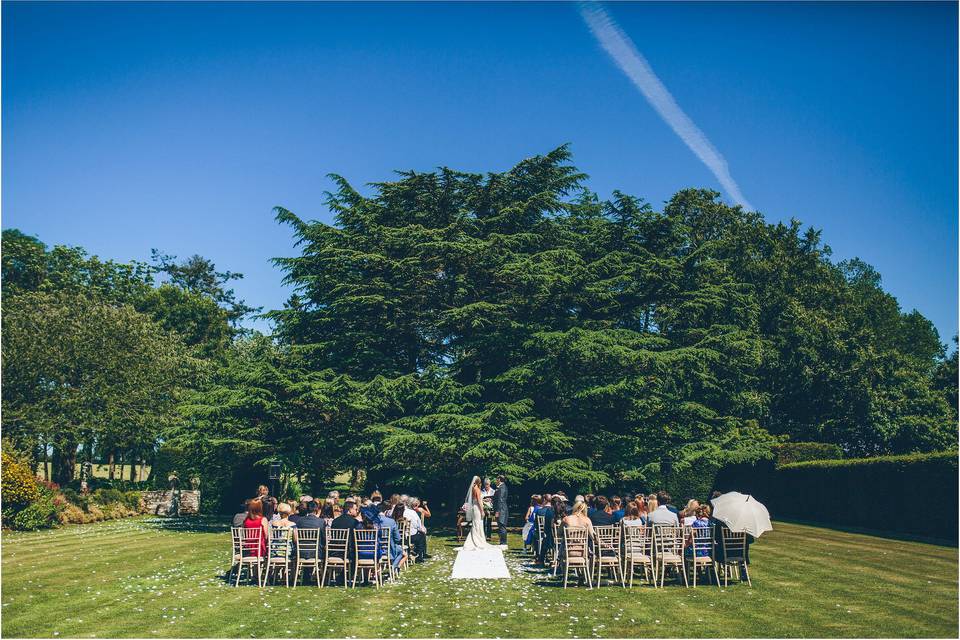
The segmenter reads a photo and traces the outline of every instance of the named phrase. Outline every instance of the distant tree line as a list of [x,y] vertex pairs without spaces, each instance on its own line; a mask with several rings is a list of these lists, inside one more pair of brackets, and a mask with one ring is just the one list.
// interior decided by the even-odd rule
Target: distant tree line
[[849,457],[944,450],[957,445],[957,354],[948,357],[934,326],[917,311],[903,312],[874,269],[858,259],[834,263],[818,232],[797,222],[768,224],[760,214],[725,205],[715,191],[688,189],[675,194],[660,211],[618,190],[606,201],[587,189],[565,146],[500,173],[402,172],[363,195],[340,176],[326,201],[335,223],[310,222],[280,207],[275,215],[296,234],[298,255],[274,259],[295,291],[283,308],[266,312],[274,327],[271,337],[240,331],[242,319],[258,311],[237,300],[226,284],[236,277],[198,256],[183,262],[155,252],[151,264],[101,262],[77,249],[53,248],[10,229],[3,234],[3,419],[5,436],[40,456],[51,447],[59,479],[80,450],[123,450],[135,460],[147,460],[162,448],[190,452],[190,464],[209,476],[276,458],[316,488],[344,469],[364,469],[369,483],[442,486],[480,470],[526,480],[594,487],[661,482],[666,461],[674,474],[706,473],[728,463],[770,458],[774,444],[788,440],[834,443]]

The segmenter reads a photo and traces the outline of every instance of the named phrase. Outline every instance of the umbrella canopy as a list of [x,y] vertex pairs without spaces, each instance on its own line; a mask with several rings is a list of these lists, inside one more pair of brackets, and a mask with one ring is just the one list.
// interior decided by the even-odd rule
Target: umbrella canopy
[[711,500],[713,507],[713,516],[728,526],[732,532],[745,532],[756,538],[766,531],[772,530],[772,526],[767,508],[751,496],[736,492],[728,492]]

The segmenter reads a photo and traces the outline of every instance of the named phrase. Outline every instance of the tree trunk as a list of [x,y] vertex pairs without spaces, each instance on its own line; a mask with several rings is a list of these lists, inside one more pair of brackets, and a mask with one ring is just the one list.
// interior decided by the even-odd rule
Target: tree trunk
[[73,480],[75,471],[77,451],[77,441],[69,440],[55,447],[53,453],[53,481],[63,487]]
[[50,481],[51,474],[48,463],[49,459],[48,451],[48,447],[45,442],[42,447],[42,456],[43,472],[43,476],[46,481]]
[[129,456],[130,462],[130,469],[129,478],[131,482],[135,482],[136,478],[135,474],[136,472],[136,467],[137,459],[136,452],[131,452],[131,455]]
[[111,448],[108,458],[108,462],[109,468],[108,473],[108,477],[111,482],[114,478],[115,470],[115,452]]

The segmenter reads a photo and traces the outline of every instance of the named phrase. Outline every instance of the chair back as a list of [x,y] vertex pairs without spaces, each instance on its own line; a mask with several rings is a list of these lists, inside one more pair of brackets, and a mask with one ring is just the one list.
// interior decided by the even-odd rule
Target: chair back
[[597,557],[619,557],[621,534],[622,527],[618,525],[602,525],[593,527],[594,535],[595,553]]
[[326,535],[325,556],[327,559],[332,558],[337,558],[343,560],[347,560],[347,553],[350,537],[351,529],[331,529],[326,529]]
[[278,558],[285,559],[291,557],[293,550],[293,539],[294,535],[292,527],[275,527],[271,526],[270,532],[269,549],[269,556],[272,558]]
[[572,557],[579,558],[586,558],[588,554],[588,529],[585,527],[562,527],[562,531],[564,546],[564,555],[568,559]]
[[319,557],[320,530],[314,528],[298,529],[297,552],[298,558],[305,559],[315,559]]
[[259,527],[239,528],[238,535],[239,533],[240,553],[241,559],[248,558],[258,558],[262,556],[263,533],[262,528],[258,526]]
[[700,558],[713,558],[714,554],[714,545],[713,532],[711,527],[692,527],[690,537],[692,542],[693,556]]
[[642,525],[623,526],[624,551],[627,557],[644,555],[649,556],[653,556],[653,543],[652,532],[650,528]]
[[[377,542],[378,536],[377,529],[354,529],[354,559],[359,563],[362,561],[373,562],[377,557]],[[361,554],[370,556],[363,559],[359,558]]]
[[746,532],[733,532],[723,526],[721,532],[722,535],[721,540],[723,547],[724,560],[728,562],[733,561],[745,561],[746,555]]
[[681,555],[683,552],[683,544],[684,540],[683,527],[679,526],[661,526],[654,527],[654,542],[655,552],[658,556],[671,555]]
[[234,557],[239,558],[242,553],[241,534],[242,536],[243,527],[231,527],[232,552]]
[[381,557],[392,558],[391,550],[392,544],[391,529],[387,527],[381,527],[377,529],[377,543]]
[[544,539],[546,535],[545,526],[545,516],[541,515],[535,515],[535,522],[537,530],[537,535],[540,540]]

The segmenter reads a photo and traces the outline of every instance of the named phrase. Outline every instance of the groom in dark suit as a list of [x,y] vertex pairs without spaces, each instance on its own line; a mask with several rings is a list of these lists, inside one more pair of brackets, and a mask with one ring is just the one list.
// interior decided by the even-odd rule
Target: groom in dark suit
[[508,497],[508,488],[503,475],[497,476],[497,487],[493,497],[494,517],[498,523],[499,545],[507,545],[507,531],[508,509],[507,499]]

